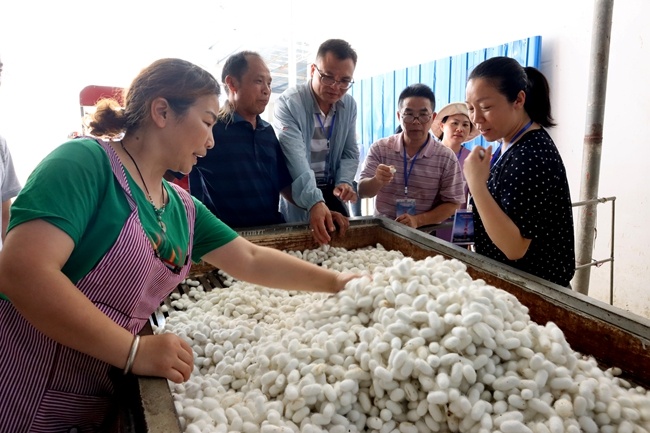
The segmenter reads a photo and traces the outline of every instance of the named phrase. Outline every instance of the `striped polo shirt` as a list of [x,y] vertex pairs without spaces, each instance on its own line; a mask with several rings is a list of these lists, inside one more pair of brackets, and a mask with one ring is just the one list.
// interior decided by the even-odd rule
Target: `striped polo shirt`
[[[464,183],[457,158],[453,151],[445,146],[430,135],[427,144],[417,156],[415,161],[407,156],[405,166],[404,161],[404,151],[403,134],[399,133],[379,140],[372,144],[364,163],[360,178],[364,179],[374,177],[378,164],[393,165],[396,170],[392,182],[382,187],[376,196],[374,216],[384,216],[392,219],[396,219],[396,199],[416,199],[416,215],[428,211],[445,202],[464,203]],[[405,184],[407,184],[409,193],[405,194]],[[405,174],[411,170],[406,181]]]

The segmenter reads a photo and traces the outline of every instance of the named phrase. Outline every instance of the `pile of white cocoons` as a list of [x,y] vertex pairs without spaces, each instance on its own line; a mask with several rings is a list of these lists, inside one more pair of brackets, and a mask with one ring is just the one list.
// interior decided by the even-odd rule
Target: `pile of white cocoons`
[[181,426],[188,433],[211,432],[278,433],[434,432],[571,433],[650,433],[650,394],[622,379],[618,369],[602,370],[594,359],[575,352],[568,345],[561,330],[553,323],[539,325],[530,320],[527,309],[513,295],[470,277],[463,262],[436,256],[417,261],[380,246],[356,250],[324,247],[291,254],[332,269],[363,273],[337,295],[271,289],[229,279],[227,288],[206,291],[192,279],[192,292],[177,297],[166,321],[156,332],[174,332],[194,347],[195,367],[189,382],[170,385]]

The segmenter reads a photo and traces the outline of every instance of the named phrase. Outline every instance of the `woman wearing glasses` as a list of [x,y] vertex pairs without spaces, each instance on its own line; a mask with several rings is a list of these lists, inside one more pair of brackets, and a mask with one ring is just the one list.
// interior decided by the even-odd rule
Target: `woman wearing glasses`
[[440,223],[453,215],[463,201],[463,182],[457,158],[451,150],[443,145],[430,134],[430,128],[435,117],[435,97],[433,91],[424,84],[414,84],[403,90],[398,99],[399,110],[397,114],[403,132],[379,140],[371,145],[359,180],[359,197],[375,197],[375,215],[387,217],[414,228]]
[[191,262],[203,259],[237,278],[264,285],[293,290],[339,291],[352,276],[328,271],[273,249],[257,246],[240,237],[181,188],[162,180],[166,170],[185,173],[214,145],[212,131],[219,109],[220,86],[208,72],[184,60],[165,59],[154,62],[136,77],[126,95],[124,110],[113,100],[100,101],[89,128],[94,136],[111,138],[107,141],[83,138],[63,144],[41,162],[14,203],[6,243],[0,259],[0,290],[6,297],[0,301],[0,424],[6,432],[103,431],[111,421],[108,416],[114,389],[113,371],[166,378],[177,383],[188,379],[193,368],[192,349],[182,338],[171,334],[136,336],[156,307],[188,273]]
[[466,100],[472,122],[487,141],[502,141],[501,153],[491,169],[491,149],[475,148],[465,161],[464,170],[474,204],[475,240],[476,252],[562,286],[568,286],[573,275],[575,266],[572,209],[569,189],[564,165],[556,146],[545,128],[555,126],[551,113],[548,83],[542,73],[531,67],[523,68],[516,60],[505,57],[495,57],[482,62],[470,74],[466,88]]

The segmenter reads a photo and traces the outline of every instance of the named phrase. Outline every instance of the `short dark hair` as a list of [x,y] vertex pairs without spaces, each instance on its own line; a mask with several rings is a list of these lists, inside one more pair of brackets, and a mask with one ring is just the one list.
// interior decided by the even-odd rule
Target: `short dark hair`
[[317,60],[325,57],[328,52],[333,53],[336,58],[340,60],[352,59],[352,60],[356,68],[357,60],[357,54],[356,52],[347,41],[340,39],[328,39],[319,46],[316,57]]
[[224,65],[222,71],[221,80],[228,95],[229,90],[225,82],[227,76],[231,76],[240,81],[248,70],[249,63],[248,58],[250,56],[254,56],[262,59],[259,53],[251,51],[242,51],[229,56]]
[[433,91],[430,87],[422,83],[418,83],[407,86],[400,94],[398,100],[398,107],[402,109],[402,104],[404,100],[410,97],[423,97],[429,99],[431,103],[432,111],[435,112],[435,95]]
[[545,127],[551,127],[556,125],[551,114],[550,93],[548,82],[543,74],[534,67],[522,67],[517,60],[507,57],[499,56],[488,59],[476,66],[469,76],[467,81],[480,78],[491,81],[495,88],[510,102],[514,102],[522,89],[526,95],[524,109],[533,121]]

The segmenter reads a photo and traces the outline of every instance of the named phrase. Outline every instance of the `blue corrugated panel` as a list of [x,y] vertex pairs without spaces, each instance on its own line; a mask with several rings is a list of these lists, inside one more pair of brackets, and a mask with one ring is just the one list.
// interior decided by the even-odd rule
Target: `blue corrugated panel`
[[[506,56],[514,58],[525,66],[539,67],[541,55],[541,36],[533,37],[441,59],[431,62],[401,69],[385,74],[360,80],[353,87],[351,93],[358,105],[357,129],[363,158],[372,143],[377,140],[393,133],[398,124],[396,119],[397,101],[400,93],[408,85],[422,82],[432,87],[436,96],[437,110],[450,102],[464,101],[467,78],[475,66],[486,59],[497,56]],[[480,144],[488,145],[480,136],[466,145],[470,148]]]

